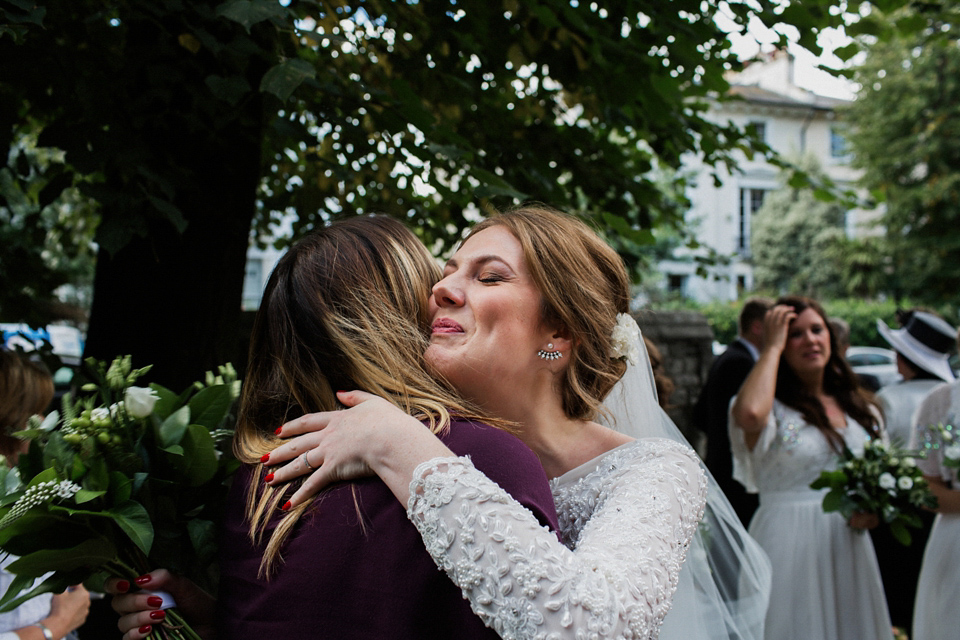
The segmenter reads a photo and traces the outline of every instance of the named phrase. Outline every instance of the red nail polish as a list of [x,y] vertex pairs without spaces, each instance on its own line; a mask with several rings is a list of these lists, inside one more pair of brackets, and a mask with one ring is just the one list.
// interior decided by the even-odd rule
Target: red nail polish
[[281,508],[284,511],[288,511],[291,507],[291,503],[292,502],[288,501],[284,503]]
[[278,427],[275,431],[275,435],[280,435],[282,431],[283,427],[281,426],[282,427]]
[[121,592],[126,593],[130,588],[130,583],[125,580],[120,580],[116,585],[116,589]]
[[147,598],[147,605],[150,607],[160,607],[163,603],[163,599],[158,596],[151,596]]
[[149,625],[144,625],[146,626],[141,626],[138,630],[140,633],[145,635],[150,633],[152,629],[153,628]]
[[152,579],[152,577],[148,575],[143,575],[137,578],[134,581],[137,585],[142,586],[149,583]]
[[165,618],[166,612],[162,610],[155,611],[150,611],[149,617],[154,620],[162,620]]
[[270,457],[270,453],[266,453],[268,454],[264,454],[260,459],[260,462],[263,463],[269,462],[268,461]]
[[264,483],[268,483],[272,481],[274,477],[274,473],[268,473],[264,478]]

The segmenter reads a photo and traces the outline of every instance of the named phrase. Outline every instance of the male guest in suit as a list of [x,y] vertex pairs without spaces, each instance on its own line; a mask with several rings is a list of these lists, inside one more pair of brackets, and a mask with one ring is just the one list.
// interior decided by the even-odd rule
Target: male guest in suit
[[728,428],[728,412],[730,400],[736,394],[759,356],[763,334],[763,318],[774,302],[765,298],[750,298],[745,303],[740,314],[738,324],[738,337],[713,363],[694,409],[694,418],[697,424],[707,435],[707,452],[705,462],[746,527],[758,505],[758,496],[746,492],[743,486],[732,478],[732,456]]

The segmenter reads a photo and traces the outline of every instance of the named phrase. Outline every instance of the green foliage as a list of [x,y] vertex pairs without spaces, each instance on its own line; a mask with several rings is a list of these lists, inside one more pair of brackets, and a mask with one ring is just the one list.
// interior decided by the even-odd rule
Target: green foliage
[[[214,592],[217,579],[215,549],[208,534],[219,517],[231,475],[239,463],[229,455],[233,421],[232,408],[240,387],[235,372],[228,364],[205,384],[198,383],[179,395],[154,384],[151,389],[132,386],[150,367],[134,370],[129,357],[116,359],[110,366],[89,358],[86,371],[94,381],[83,386],[87,394],[75,400],[66,395],[62,420],[56,412],[17,435],[32,442],[28,453],[20,457],[17,469],[0,469],[0,549],[21,557],[7,568],[18,577],[0,600],[3,610],[11,609],[29,597],[109,575],[129,580],[157,566],[170,567]],[[53,572],[33,589],[32,580]],[[184,531],[190,532],[190,544],[184,544]]]
[[853,125],[849,139],[858,165],[864,169],[863,184],[885,205],[882,222],[887,229],[886,248],[890,258],[889,286],[895,296],[907,296],[932,304],[955,297],[960,284],[960,90],[960,32],[953,3],[909,11],[874,15],[870,20],[891,35],[868,46],[866,60],[856,71],[855,79],[861,86],[857,99],[843,114]]
[[97,223],[96,203],[82,195],[69,169],[65,164],[62,150],[37,147],[36,128],[17,132],[6,163],[0,167],[0,244],[4,249],[0,254],[0,280],[6,284],[0,289],[0,321],[22,321],[37,327],[56,319],[78,316],[59,304],[58,288],[67,283],[74,285],[74,296],[66,298],[78,306],[88,306],[92,290],[94,255],[91,243]]
[[[899,304],[891,299],[883,300],[866,300],[859,298],[837,298],[820,301],[829,316],[841,318],[849,323],[851,330],[851,344],[858,346],[871,346],[889,348],[889,344],[885,341],[876,329],[876,323],[879,318],[892,327],[898,327],[897,316],[897,309],[911,309],[919,307],[908,300],[901,300]],[[723,344],[728,344],[736,338],[738,318],[746,298],[727,302],[718,301],[705,304],[698,304],[688,301],[681,303],[678,308],[694,310],[704,314],[714,334],[714,339]],[[954,326],[958,326],[957,306],[953,304],[946,304],[939,307],[921,307],[941,315]],[[657,304],[656,308],[674,308],[668,304]],[[759,293],[751,295],[763,295]]]
[[[843,228],[844,212],[839,203],[822,201],[812,187],[793,187],[788,176],[784,176],[784,186],[769,193],[753,219],[751,237],[755,284],[758,289],[788,292],[820,298],[843,293],[840,275],[835,265],[827,258],[832,247],[845,238]],[[821,174],[815,160],[807,158],[798,163],[807,174],[814,176]]]

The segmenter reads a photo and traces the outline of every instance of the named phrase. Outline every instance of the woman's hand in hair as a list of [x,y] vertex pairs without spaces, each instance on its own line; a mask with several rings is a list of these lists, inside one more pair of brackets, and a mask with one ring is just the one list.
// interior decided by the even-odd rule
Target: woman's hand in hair
[[790,322],[798,315],[792,306],[776,305],[764,315],[763,343],[760,356],[740,388],[731,407],[731,416],[734,425],[743,430],[745,443],[749,450],[753,450],[768,422],[774,401],[780,357],[786,345]]
[[282,483],[306,474],[311,474],[290,498],[290,508],[297,506],[330,484],[377,474],[405,506],[409,495],[409,485],[416,465],[436,457],[455,456],[425,425],[382,398],[362,391],[338,392],[339,401],[349,408],[345,410],[307,414],[283,425],[277,435],[291,439],[272,451],[265,463],[273,474],[267,476],[270,484]]
[[763,349],[776,353],[777,357],[782,353],[786,345],[790,324],[798,315],[792,306],[784,305],[776,305],[767,312],[764,317],[763,344]]

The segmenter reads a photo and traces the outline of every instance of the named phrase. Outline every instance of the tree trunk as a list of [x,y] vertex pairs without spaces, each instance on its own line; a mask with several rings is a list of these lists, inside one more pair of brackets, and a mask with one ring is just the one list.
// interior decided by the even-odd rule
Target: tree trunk
[[242,357],[240,332],[241,302],[246,256],[258,182],[260,149],[248,132],[234,138],[235,144],[214,158],[197,155],[179,159],[200,177],[205,189],[179,197],[176,203],[189,223],[182,236],[167,220],[152,218],[145,237],[137,237],[113,256],[101,249],[98,259],[85,355],[107,360],[119,355],[132,354],[134,367],[154,365],[146,380],[155,381],[178,392],[216,366]]

